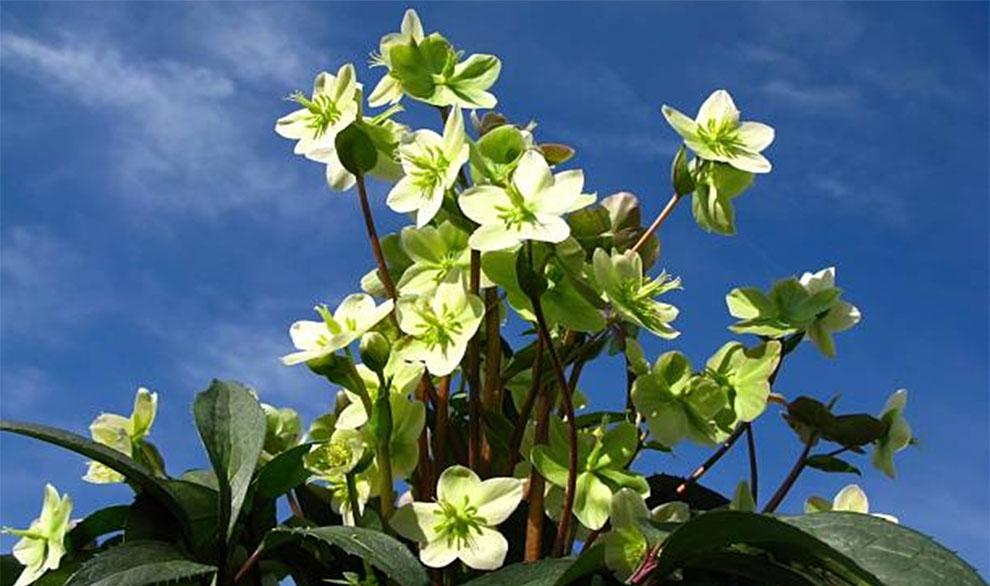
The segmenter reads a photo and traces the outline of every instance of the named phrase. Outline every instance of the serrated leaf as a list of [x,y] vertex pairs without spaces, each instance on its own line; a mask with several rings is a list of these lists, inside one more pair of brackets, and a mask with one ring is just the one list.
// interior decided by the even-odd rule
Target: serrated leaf
[[698,516],[676,529],[665,542],[659,556],[656,575],[661,578],[684,566],[692,559],[740,545],[745,545],[757,547],[782,559],[795,559],[806,565],[816,566],[855,584],[868,584],[874,586],[885,586],[875,576],[855,563],[851,558],[815,537],[771,516],[737,511],[715,511]]
[[878,578],[884,585],[939,586],[983,586],[987,584],[968,563],[927,536],[910,529],[873,516],[846,512],[822,512],[809,515],[785,518],[786,522],[817,538],[848,557]]
[[425,586],[429,584],[429,578],[421,565],[405,545],[384,533],[360,527],[330,526],[313,528],[276,528],[267,534],[264,541],[264,549],[273,549],[295,540],[312,539],[337,547],[350,554],[359,557],[383,572],[401,586]]
[[67,536],[73,550],[82,548],[95,541],[98,537],[123,530],[129,508],[128,506],[120,505],[100,509],[90,514],[74,526]]
[[169,543],[150,541],[139,541],[114,547],[94,557],[82,565],[78,571],[66,582],[65,586],[146,586],[205,576],[215,573],[216,568],[189,559],[180,551]]
[[184,534],[188,535],[189,525],[180,504],[166,483],[157,477],[144,465],[111,448],[74,433],[48,426],[10,421],[0,421],[0,430],[41,440],[70,450],[107,466],[124,475],[129,482],[139,487],[152,498],[156,500],[174,516]]
[[234,382],[214,380],[208,389],[198,394],[195,400],[193,409],[197,428],[219,481],[220,511],[220,525],[229,536],[237,520],[263,447],[266,430],[266,418],[256,398],[243,386]]

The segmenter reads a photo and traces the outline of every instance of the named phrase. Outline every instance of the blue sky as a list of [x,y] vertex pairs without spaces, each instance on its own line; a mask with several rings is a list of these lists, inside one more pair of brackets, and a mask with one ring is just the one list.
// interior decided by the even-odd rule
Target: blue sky
[[[862,460],[864,478],[807,473],[783,507],[794,512],[809,494],[831,495],[853,480],[867,489],[874,510],[891,513],[960,552],[986,576],[988,569],[988,265],[988,3],[480,4],[419,5],[423,22],[469,52],[493,52],[504,60],[496,93],[510,118],[538,120],[540,139],[574,144],[589,187],[603,196],[623,189],[638,194],[652,217],[668,196],[667,170],[678,141],[657,112],[664,102],[691,113],[712,90],[725,86],[748,117],[775,125],[774,170],[737,202],[738,237],[703,234],[684,205],[663,228],[663,267],[683,278],[684,291],[669,296],[680,308],[678,347],[699,364],[731,336],[722,296],[735,285],[766,286],[777,278],[836,264],[839,284],[865,315],[859,327],[838,336],[839,359],[826,360],[806,345],[785,364],[776,389],[789,396],[841,394],[843,409],[876,412],[898,387],[910,389],[907,415],[922,445],[898,455],[899,480],[890,482]],[[372,266],[355,197],[327,191],[320,166],[291,155],[291,145],[271,131],[289,90],[310,88],[315,73],[350,60],[362,65],[381,35],[397,28],[403,4],[3,3],[1,43],[2,272],[0,407],[3,417],[41,421],[82,432],[100,410],[127,413],[138,384],[160,392],[160,408],[153,435],[174,473],[202,463],[188,405],[213,376],[240,379],[258,388],[265,400],[315,415],[331,401],[331,388],[302,368],[283,368],[275,359],[290,349],[286,328],[319,301],[335,305]],[[45,480],[74,495],[79,515],[127,496],[126,488],[85,486],[81,458],[28,440],[3,436],[0,523],[20,527],[35,515]],[[757,422],[765,499],[795,458],[798,446],[774,412]],[[622,405],[621,364],[613,359],[587,373],[583,388],[602,409]],[[639,468],[686,474],[706,453],[686,447],[672,456],[645,458]],[[745,475],[744,449],[728,457],[706,482],[726,492]],[[381,231],[395,230],[406,222],[383,205],[385,185],[372,190]],[[436,113],[414,105],[405,120],[436,126]],[[359,69],[360,80],[373,85],[380,73]],[[650,343],[651,357],[671,345]]]

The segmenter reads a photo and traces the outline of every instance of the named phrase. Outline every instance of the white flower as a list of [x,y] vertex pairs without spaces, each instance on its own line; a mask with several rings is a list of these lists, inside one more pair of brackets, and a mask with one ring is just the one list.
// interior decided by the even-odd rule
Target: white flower
[[442,376],[449,374],[457,367],[464,355],[468,343],[479,327],[485,310],[483,301],[477,296],[467,292],[460,280],[441,283],[433,295],[410,295],[401,297],[396,307],[400,330],[411,336],[397,350],[405,360],[424,362],[428,371],[433,375]]
[[895,478],[896,472],[893,461],[893,455],[904,449],[911,443],[912,435],[911,429],[903,414],[906,406],[907,390],[901,388],[889,398],[879,418],[887,425],[887,430],[884,436],[878,440],[875,446],[872,463],[878,469],[882,471],[890,478]]
[[515,478],[501,477],[483,481],[471,470],[462,466],[452,466],[444,471],[438,480],[436,503],[414,502],[398,509],[389,522],[392,528],[401,535],[421,545],[420,556],[422,562],[429,567],[442,568],[459,559],[469,567],[478,570],[494,570],[502,565],[508,549],[508,541],[495,528],[510,516],[522,499],[523,481]]
[[523,155],[513,175],[511,184],[504,188],[493,185],[477,185],[460,195],[459,204],[465,215],[480,225],[469,238],[471,248],[483,251],[508,249],[526,240],[535,240],[556,243],[566,240],[570,234],[570,228],[562,215],[580,209],[594,202],[595,194],[583,194],[584,178],[582,170],[569,170],[553,175],[545,159],[538,151],[530,150]]
[[702,159],[726,163],[742,171],[753,173],[768,173],[771,169],[771,163],[760,153],[773,142],[775,133],[773,127],[757,122],[739,122],[740,113],[728,92],[721,89],[712,93],[701,106],[694,121],[671,106],[664,105],[662,111],[670,125],[683,137],[685,144]]
[[[148,434],[155,417],[157,408],[157,394],[141,386],[137,391],[131,416],[125,417],[110,413],[101,414],[90,425],[91,438],[95,441],[132,458],[134,445],[144,439]],[[99,462],[91,461],[88,465],[87,473],[82,479],[88,482],[98,484],[106,484],[123,482],[125,478],[122,474]]]
[[[831,333],[849,330],[860,321],[861,315],[858,309],[853,305],[840,299],[836,299],[824,314],[816,317],[812,323],[807,326],[806,331],[809,338],[821,352],[830,357],[835,356],[835,346]],[[808,272],[804,273],[800,279],[800,283],[811,296],[820,292],[835,289],[835,267],[828,267],[813,274]]]
[[281,357],[284,365],[295,365],[325,356],[347,346],[374,326],[391,312],[394,303],[390,300],[376,306],[373,298],[366,294],[351,294],[344,299],[332,315],[326,306],[318,306],[314,309],[324,318],[322,322],[303,320],[293,323],[289,330],[294,346],[300,351]]
[[61,497],[51,484],[46,484],[42,511],[39,518],[35,519],[26,530],[6,529],[2,532],[22,537],[12,548],[13,555],[24,567],[14,586],[25,586],[38,580],[46,571],[58,569],[61,559],[66,553],[64,541],[71,524],[70,519],[72,501],[68,494]]
[[804,507],[805,513],[813,513],[831,511],[849,512],[863,514],[869,514],[896,524],[900,521],[892,515],[876,513],[869,513],[869,502],[866,494],[858,485],[852,484],[845,487],[838,492],[831,503],[819,496],[812,496],[806,502]]
[[357,98],[360,87],[356,80],[353,64],[345,64],[339,70],[336,76],[323,71],[316,77],[311,98],[307,98],[299,91],[289,98],[304,106],[278,120],[275,129],[278,134],[286,138],[297,140],[294,152],[316,161],[327,163],[337,160],[335,152],[335,139],[337,134],[357,118],[359,107]]
[[454,186],[460,169],[468,159],[469,153],[464,127],[463,115],[459,106],[455,106],[448,114],[442,137],[431,130],[419,130],[413,133],[412,140],[399,146],[399,156],[405,175],[388,193],[387,204],[393,210],[400,213],[417,212],[417,227],[422,227],[433,218],[441,208],[446,192]]
[[387,104],[394,104],[399,102],[403,95],[401,80],[395,76],[391,74],[390,47],[397,45],[407,45],[412,42],[417,43],[421,42],[425,36],[423,27],[416,11],[412,9],[407,9],[402,20],[399,33],[390,33],[381,38],[379,54],[373,57],[372,66],[385,66],[389,70],[382,78],[373,90],[368,99],[370,106],[374,108]]

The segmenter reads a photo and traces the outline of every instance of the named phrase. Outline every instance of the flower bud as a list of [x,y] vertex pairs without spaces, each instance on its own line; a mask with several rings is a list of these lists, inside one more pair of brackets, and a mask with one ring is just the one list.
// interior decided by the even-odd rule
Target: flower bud
[[390,353],[390,345],[387,339],[379,333],[375,332],[368,332],[362,337],[359,348],[359,352],[364,365],[373,371],[379,373],[383,372],[385,367],[388,362]]

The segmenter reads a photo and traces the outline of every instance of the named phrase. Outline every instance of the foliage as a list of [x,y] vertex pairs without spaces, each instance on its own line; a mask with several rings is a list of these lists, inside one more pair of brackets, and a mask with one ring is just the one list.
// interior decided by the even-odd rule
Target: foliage
[[[213,381],[193,402],[193,419],[211,467],[171,476],[150,436],[159,397],[139,388],[131,416],[100,414],[90,426],[91,439],[46,426],[4,421],[0,429],[71,449],[88,460],[87,482],[127,482],[134,500],[71,522],[72,501],[48,485],[40,517],[25,529],[7,529],[21,539],[3,562],[2,585],[252,584],[270,586],[291,577],[296,584],[425,585],[707,584],[870,585],[983,584],[966,562],[887,515],[871,515],[863,490],[851,484],[831,501],[811,496],[803,516],[773,515],[805,470],[862,474],[846,457],[873,449],[873,465],[892,478],[894,455],[914,442],[904,415],[907,393],[896,391],[879,416],[836,412],[836,402],[776,394],[773,383],[786,358],[807,339],[828,358],[836,355],[834,334],[857,325],[861,314],[835,285],[835,268],[783,278],[767,291],[740,286],[725,296],[734,333],[755,338],[725,341],[699,368],[673,347],[650,361],[640,343],[651,336],[673,344],[680,279],[654,267],[661,261],[657,231],[687,196],[699,227],[723,235],[736,233],[736,199],[772,167],[764,152],[775,139],[772,127],[744,120],[726,90],[713,91],[693,119],[666,105],[661,113],[684,141],[671,163],[671,198],[655,221],[644,226],[642,209],[654,206],[625,191],[598,200],[581,169],[562,169],[579,155],[570,146],[542,139],[535,123],[515,124],[493,109],[501,61],[491,54],[465,54],[438,32],[427,34],[414,10],[408,10],[397,33],[385,34],[371,64],[385,71],[368,96],[352,63],[317,75],[312,93],[290,96],[300,107],[277,121],[276,133],[295,142],[295,153],[324,165],[329,188],[358,196],[375,264],[333,312],[323,303],[315,308],[320,318],[292,323],[283,364],[308,369],[331,384],[327,410],[305,426],[294,409],[261,403],[255,391],[235,381]],[[801,444],[800,458],[759,513],[755,470],[729,500],[696,483],[769,410],[780,410]],[[581,376],[604,352],[624,358],[627,374],[622,411],[591,411],[580,388]],[[634,465],[643,450],[676,451],[684,440],[719,448],[690,478],[645,474]],[[386,205],[415,223],[379,239],[368,195],[369,179],[388,183]],[[399,120],[405,97],[438,112],[438,129],[411,129]]]

